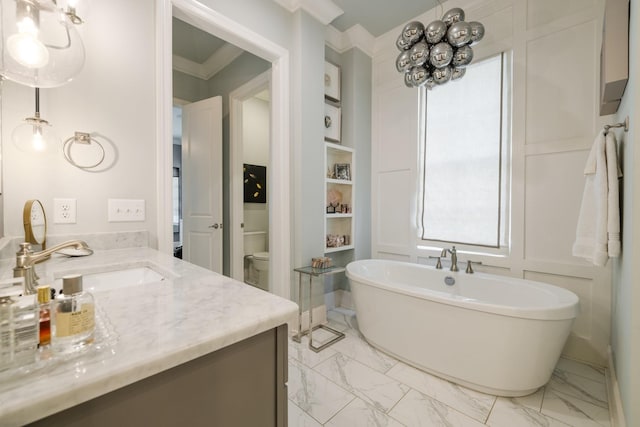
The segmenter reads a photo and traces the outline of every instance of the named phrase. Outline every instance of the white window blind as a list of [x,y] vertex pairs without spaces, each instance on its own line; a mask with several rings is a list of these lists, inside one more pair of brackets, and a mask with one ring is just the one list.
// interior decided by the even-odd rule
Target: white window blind
[[500,248],[508,243],[509,179],[509,115],[508,88],[504,53],[470,65],[462,79],[434,88],[425,95],[424,132],[422,168],[420,230],[422,239]]

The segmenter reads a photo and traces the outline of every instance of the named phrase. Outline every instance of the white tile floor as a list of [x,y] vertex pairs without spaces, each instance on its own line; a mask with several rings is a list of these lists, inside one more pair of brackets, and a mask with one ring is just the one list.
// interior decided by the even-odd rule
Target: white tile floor
[[[404,426],[494,426],[499,427],[560,426],[589,427],[610,426],[604,370],[561,358],[549,383],[535,394],[520,398],[506,398],[489,395],[470,390],[413,368],[372,348],[358,333],[353,313],[348,310],[336,309],[328,313],[330,326],[347,334],[344,339],[317,353],[308,349],[308,340],[305,336],[300,344],[289,340],[289,427],[331,426],[335,427]],[[314,344],[330,337],[326,331],[318,330],[314,332]]]

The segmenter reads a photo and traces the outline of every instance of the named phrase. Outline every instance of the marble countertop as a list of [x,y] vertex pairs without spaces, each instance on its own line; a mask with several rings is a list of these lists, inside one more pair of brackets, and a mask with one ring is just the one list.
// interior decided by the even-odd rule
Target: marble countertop
[[[32,365],[0,373],[0,426],[23,425],[117,389],[280,325],[294,320],[297,313],[297,307],[295,303],[149,248],[129,248],[125,249],[100,250],[87,257],[66,257],[56,254],[49,260],[36,266],[42,284],[49,283],[65,274],[97,272],[143,266],[149,267],[169,278],[162,281],[93,291],[98,309],[96,340],[88,349],[68,356],[54,355],[49,359],[41,352],[39,361]],[[0,260],[0,278],[11,277],[14,259]]]

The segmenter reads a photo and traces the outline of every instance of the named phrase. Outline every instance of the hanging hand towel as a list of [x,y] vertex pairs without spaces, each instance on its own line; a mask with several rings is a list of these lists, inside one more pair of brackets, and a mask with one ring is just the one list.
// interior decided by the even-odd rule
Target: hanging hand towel
[[620,226],[618,192],[618,177],[622,176],[617,161],[617,152],[615,135],[612,131],[606,134],[603,130],[596,138],[584,169],[585,183],[583,197],[576,232],[576,239],[572,251],[574,256],[583,257],[597,266],[604,266],[609,257],[617,257],[620,253]]

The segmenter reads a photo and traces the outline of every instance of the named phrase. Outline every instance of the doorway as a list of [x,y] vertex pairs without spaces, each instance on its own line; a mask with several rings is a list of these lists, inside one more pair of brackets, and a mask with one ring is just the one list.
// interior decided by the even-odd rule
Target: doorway
[[171,124],[173,91],[172,84],[172,20],[174,16],[206,32],[229,42],[271,63],[272,73],[271,108],[271,143],[269,153],[271,165],[269,175],[271,198],[280,201],[270,206],[269,229],[272,237],[269,241],[270,262],[269,277],[272,292],[289,299],[291,278],[290,226],[291,210],[289,182],[290,172],[289,85],[289,55],[288,51],[247,27],[224,16],[194,0],[164,0],[158,9],[158,33],[159,37],[158,74],[161,83],[158,88],[158,99],[162,100],[158,110],[159,144],[159,157],[158,180],[162,184],[159,191],[158,246],[162,252],[173,253],[172,181],[173,177]]
[[[231,188],[230,201],[231,209],[230,220],[233,232],[230,237],[231,257],[231,278],[257,285],[259,273],[254,270],[256,266],[265,262],[254,262],[254,252],[269,252],[269,202],[270,196],[268,175],[271,169],[269,158],[271,113],[270,108],[271,72],[265,72],[230,93],[229,97],[230,109],[230,156]],[[261,171],[265,176],[263,187],[250,190],[251,185],[258,185]],[[268,280],[261,280],[261,287],[264,288]],[[263,241],[267,246],[260,250]],[[246,240],[251,247],[244,247]],[[267,196],[262,201],[261,195]]]

